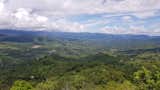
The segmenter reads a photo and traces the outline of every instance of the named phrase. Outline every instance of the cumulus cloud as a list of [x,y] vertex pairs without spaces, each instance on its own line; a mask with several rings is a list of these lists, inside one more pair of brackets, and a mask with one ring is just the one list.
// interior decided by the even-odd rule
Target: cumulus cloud
[[133,34],[137,35],[138,34],[149,35],[153,36],[151,35],[155,36],[159,36],[160,32],[159,28],[158,30],[159,26],[155,25],[149,27],[155,28],[153,29],[148,29],[144,26],[137,26],[131,25],[127,28],[124,28],[119,26],[115,26],[111,27],[108,26],[101,28],[101,30],[103,33],[116,34]]
[[2,0],[0,3],[0,12],[2,12],[4,8],[4,5]]
[[[21,29],[28,30],[26,29],[33,30],[53,30],[69,32],[91,32],[93,31],[107,33],[140,33],[144,32],[147,34],[151,32],[155,33],[159,33],[159,26],[153,28],[153,27],[146,26],[146,24],[152,21],[151,26],[153,26],[153,24],[157,24],[160,20],[156,20],[154,19],[150,20],[150,18],[154,18],[156,17],[160,18],[159,9],[160,11],[160,1],[158,0],[147,0],[149,1],[143,0],[95,0],[97,1],[89,0],[0,0],[0,28],[3,29]],[[71,19],[75,17],[80,18],[80,16],[83,16],[84,20],[80,19],[76,20]],[[87,17],[87,15],[91,15],[91,17]],[[152,29],[153,30],[148,30],[148,29]],[[105,27],[109,26],[109,28]],[[90,21],[92,22],[87,22]],[[118,28],[117,26],[118,23]],[[134,29],[132,28],[135,27]],[[146,28],[141,28],[144,27]]]

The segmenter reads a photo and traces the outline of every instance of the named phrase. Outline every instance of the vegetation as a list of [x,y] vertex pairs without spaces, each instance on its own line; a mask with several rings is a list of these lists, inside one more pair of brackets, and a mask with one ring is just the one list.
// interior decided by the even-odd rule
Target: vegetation
[[[123,39],[111,43],[115,45],[112,46],[109,41],[102,42],[107,39],[106,38],[105,36],[101,35],[88,34],[76,35],[61,33],[59,36],[59,32],[57,36],[55,33],[53,37],[40,36],[36,34],[36,38],[32,33],[30,37],[23,38],[24,40],[20,39],[21,36],[18,36],[11,39],[10,36],[0,37],[1,42],[0,45],[0,90],[160,90],[160,50],[158,46],[158,40],[155,45],[154,38],[147,40],[151,40],[150,42],[147,42],[147,45],[143,44],[138,40],[136,41],[135,45],[129,45],[116,44]],[[133,36],[124,36],[130,38],[129,42],[133,40]],[[107,36],[112,41],[111,37],[115,38],[113,41],[117,39],[115,36]],[[64,35],[66,38],[61,37],[60,35]],[[108,45],[109,47],[104,46]],[[151,44],[152,39],[153,41]]]
[[[76,59],[78,58],[72,58],[64,57],[54,54],[38,59],[32,60],[28,62],[23,62],[19,64],[12,67],[8,67],[4,70],[0,69],[2,70],[1,75],[1,86],[2,90],[6,90],[3,88],[10,88],[10,90],[159,90],[160,88],[160,70],[159,66],[160,62],[158,60],[160,57],[155,57],[158,59],[156,60],[148,59],[140,57],[141,55],[133,56],[135,57],[129,58],[132,56],[125,56],[121,55],[113,56],[106,54],[101,53],[93,56],[93,55],[88,57],[82,58]],[[143,54],[142,54],[143,57],[145,55]]]

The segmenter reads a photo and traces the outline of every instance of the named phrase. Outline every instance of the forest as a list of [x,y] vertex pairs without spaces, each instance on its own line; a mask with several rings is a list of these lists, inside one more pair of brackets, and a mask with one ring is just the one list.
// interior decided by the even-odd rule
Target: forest
[[[69,33],[55,33],[53,37],[48,37],[48,34],[42,35],[37,33],[28,37],[26,33],[23,36],[23,32],[15,33],[11,33],[7,35],[4,31],[0,36],[0,90],[160,90],[160,44],[159,37],[138,36],[126,35],[119,36],[98,34],[81,34],[73,35]],[[19,40],[18,37],[26,37]],[[136,41],[133,43],[132,41]]]

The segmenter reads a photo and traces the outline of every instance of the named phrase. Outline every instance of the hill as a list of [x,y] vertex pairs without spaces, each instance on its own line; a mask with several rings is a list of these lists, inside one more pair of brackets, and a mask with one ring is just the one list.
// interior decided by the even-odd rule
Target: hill
[[159,78],[160,72],[159,66],[160,64],[160,52],[159,48],[160,42],[160,36],[131,35],[112,35],[108,34],[88,33],[77,33],[55,32],[47,32],[41,31],[37,32],[29,31],[5,30],[0,30],[0,81],[0,90],[125,90],[123,89],[132,90],[159,90],[160,88],[159,84],[160,80]]
[[[74,33],[60,32],[56,32],[38,31],[34,31],[10,30],[0,30],[0,34],[4,35],[2,36],[4,37],[0,38],[0,41],[17,42],[27,42],[42,43],[56,41],[62,44],[67,43],[65,42],[71,43],[75,43],[87,45],[91,45],[93,47],[101,47],[111,49],[119,49],[123,50],[130,49],[139,49],[148,48],[159,47],[160,43],[159,38],[160,40],[160,37],[159,36],[155,36],[137,35],[114,35],[108,34],[90,33]],[[5,34],[5,38],[4,36]]]

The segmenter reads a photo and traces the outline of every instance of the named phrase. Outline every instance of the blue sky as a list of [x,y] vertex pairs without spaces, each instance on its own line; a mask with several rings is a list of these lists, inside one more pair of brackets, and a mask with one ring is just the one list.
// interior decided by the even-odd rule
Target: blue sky
[[0,0],[0,29],[7,29],[28,30],[32,30],[37,31],[41,30],[52,31],[75,32],[88,32],[119,34],[139,34],[156,35],[160,35],[160,0]]

